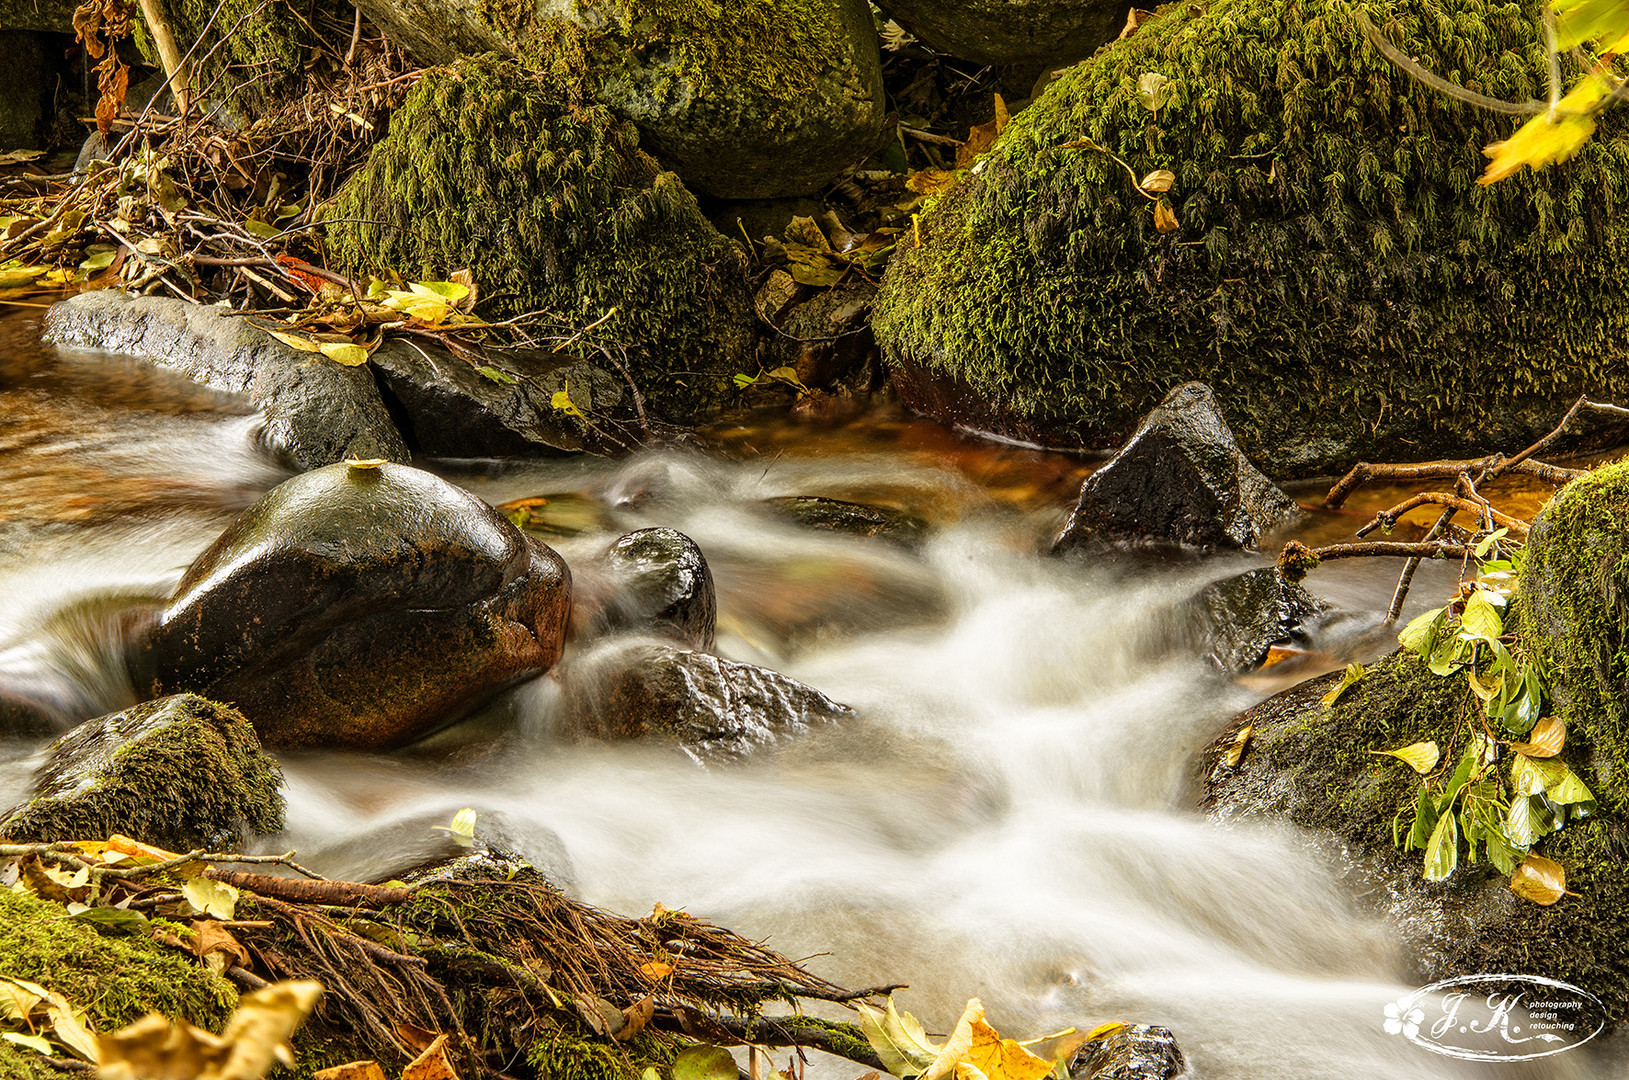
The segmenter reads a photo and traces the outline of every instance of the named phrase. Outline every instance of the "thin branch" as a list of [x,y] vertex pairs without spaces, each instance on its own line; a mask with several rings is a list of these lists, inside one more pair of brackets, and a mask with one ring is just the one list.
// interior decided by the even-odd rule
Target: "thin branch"
[[1536,100],[1520,103],[1509,102],[1487,96],[1450,82],[1426,69],[1387,40],[1373,24],[1362,6],[1353,8],[1355,18],[1372,44],[1386,57],[1417,81],[1449,97],[1489,110],[1509,115],[1530,116],[1545,112],[1550,107]]

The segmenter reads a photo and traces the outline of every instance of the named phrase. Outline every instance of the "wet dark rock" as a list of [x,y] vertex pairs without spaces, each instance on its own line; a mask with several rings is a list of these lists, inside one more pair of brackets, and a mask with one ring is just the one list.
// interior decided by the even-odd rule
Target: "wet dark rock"
[[468,362],[443,349],[391,342],[375,351],[370,361],[385,399],[399,423],[407,443],[420,453],[442,457],[518,456],[582,451],[607,452],[613,448],[573,416],[553,406],[553,394],[568,387],[574,403],[583,411],[608,409],[621,403],[627,389],[619,377],[582,360],[538,352],[508,352],[489,360],[507,381],[486,377]]
[[240,712],[188,693],[150,702],[82,724],[53,744],[34,778],[29,801],[0,822],[0,834],[18,843],[106,837],[118,833],[171,850],[237,850],[251,837],[281,830],[284,812],[280,769],[262,749],[248,720]]
[[1128,0],[913,0],[885,0],[877,6],[933,48],[979,64],[1007,64],[1027,61],[1080,59],[1119,35],[1131,5]]
[[1296,504],[1243,457],[1208,387],[1192,381],[1172,389],[1113,458],[1084,482],[1077,506],[1052,550],[1061,554],[1098,541],[1130,545],[1173,545],[1202,549],[1254,549],[1263,535],[1291,521],[1298,512]]
[[903,510],[889,507],[857,503],[816,496],[784,496],[764,499],[764,504],[781,516],[800,525],[858,536],[878,537],[910,545],[920,542],[929,528],[925,521]]
[[1299,636],[1306,623],[1327,611],[1327,606],[1300,585],[1286,581],[1275,567],[1263,567],[1211,583],[1182,605],[1188,624],[1211,660],[1226,671],[1242,673],[1259,667],[1272,644],[1287,642]]
[[615,643],[574,663],[565,683],[561,732],[569,738],[610,740],[655,739],[675,743],[697,762],[738,759],[812,725],[850,717],[853,711],[809,686],[771,670],[702,653],[685,651],[655,642]]
[[869,389],[869,373],[880,372],[880,355],[870,328],[870,315],[877,287],[865,282],[839,285],[815,291],[810,296],[784,304],[775,316],[766,311],[778,302],[769,291],[777,282],[773,277],[758,293],[756,304],[778,331],[766,344],[765,369],[792,366],[801,382],[814,389],[828,388],[860,381],[859,389]]
[[1071,1080],[1173,1080],[1186,1070],[1186,1062],[1173,1033],[1163,1026],[1135,1024],[1088,1043],[1077,1050],[1068,1063],[1068,1070]]
[[38,37],[33,33],[12,28],[8,19],[0,31],[0,47],[7,59],[4,70],[0,72],[0,149],[36,149],[44,147],[52,83],[46,76],[45,57]]
[[520,533],[507,519],[467,492],[419,470],[390,464],[371,469],[336,465],[294,477],[269,493],[236,520],[190,567],[132,665],[139,690],[163,693],[187,688],[235,703],[269,746],[388,747],[404,744],[460,717],[505,687],[551,667],[561,653],[570,596],[570,573],[551,548]]
[[672,528],[659,527],[639,530],[617,539],[600,559],[609,593],[593,621],[595,632],[633,630],[674,637],[687,647],[706,652],[713,647],[717,607],[714,582],[704,554],[692,539]]
[[344,367],[316,354],[293,349],[252,326],[213,307],[108,290],[83,293],[52,306],[46,317],[45,341],[58,346],[104,349],[141,356],[210,387],[244,394],[265,413],[272,442],[290,454],[300,469],[316,468],[348,457],[408,461],[408,448],[392,422],[368,367]]

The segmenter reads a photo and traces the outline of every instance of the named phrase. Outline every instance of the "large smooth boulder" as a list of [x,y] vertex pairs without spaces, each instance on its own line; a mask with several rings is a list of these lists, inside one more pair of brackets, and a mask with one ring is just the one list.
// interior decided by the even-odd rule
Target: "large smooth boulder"
[[[702,216],[690,191],[641,150],[635,128],[589,100],[571,76],[529,70],[517,62],[486,56],[426,72],[392,118],[388,132],[338,195],[328,232],[333,258],[355,277],[389,268],[419,280],[440,280],[456,269],[469,268],[484,297],[477,311],[493,319],[546,311],[585,326],[612,313],[600,334],[630,347],[620,378],[637,385],[652,416],[682,424],[719,409],[733,394],[732,374],[752,369],[754,332],[744,255]],[[564,385],[576,409],[594,418],[603,407],[588,379]]]
[[137,355],[212,388],[245,394],[252,404],[265,413],[270,440],[302,469],[316,468],[347,458],[409,460],[409,450],[392,421],[368,367],[344,367],[318,354],[296,350],[240,319],[227,316],[216,308],[163,297],[137,296],[113,289],[85,292],[52,306],[46,315],[44,340],[60,347],[96,348]]
[[149,702],[81,724],[52,745],[34,777],[28,801],[0,821],[0,835],[18,843],[105,838],[117,833],[170,850],[239,851],[251,837],[280,831],[285,821],[280,771],[275,761],[263,751],[251,725],[240,712],[189,693]]
[[611,643],[574,662],[565,679],[560,731],[568,738],[618,741],[636,739],[670,742],[699,763],[736,760],[814,725],[851,717],[854,711],[809,686],[772,670],[650,641]]
[[501,689],[550,668],[562,652],[570,595],[570,573],[553,549],[520,533],[506,518],[464,490],[411,467],[386,464],[376,468],[328,467],[287,480],[242,514],[190,567],[155,625],[146,635],[131,666],[139,689],[157,694],[189,689],[236,704],[269,747],[392,747],[432,732],[480,705]]
[[933,48],[979,64],[1006,64],[1030,61],[1074,60],[1087,56],[1100,45],[1117,37],[1131,7],[1129,0],[885,0],[877,6]]
[[1297,504],[1260,473],[1241,452],[1208,387],[1196,382],[1175,387],[1147,417],[1114,458],[1084,481],[1077,505],[1053,547],[1055,554],[1078,549],[1096,541],[1135,545],[1171,545],[1202,549],[1255,549],[1263,535],[1291,521],[1298,512]]
[[466,54],[492,51],[517,56],[529,65],[547,68],[564,56],[591,85],[590,96],[638,126],[647,147],[693,189],[722,198],[750,199],[811,193],[877,149],[886,112],[878,42],[866,0],[768,0],[761,2],[692,3],[688,0],[506,0],[363,0],[362,7],[377,25],[429,63],[449,63]]
[[[1274,477],[1331,474],[1356,462],[1513,452],[1546,431],[1581,392],[1604,399],[1629,395],[1629,295],[1617,287],[1629,222],[1611,209],[1629,134],[1606,126],[1566,164],[1479,186],[1483,146],[1510,137],[1516,121],[1423,89],[1370,45],[1353,15],[1365,10],[1397,47],[1432,71],[1508,101],[1542,98],[1547,81],[1536,0],[1501,6],[1466,0],[1348,5],[1327,0],[1222,0],[1165,6],[1135,33],[1067,71],[1007,126],[990,152],[920,218],[920,244],[900,244],[881,286],[873,325],[903,402],[947,421],[1055,446],[1113,448],[1176,379],[1208,382],[1246,453]],[[1153,204],[1132,186],[1162,168],[1175,175],[1164,200],[1180,227],[1160,233]],[[1166,79],[1157,116],[1145,108],[1139,86],[1149,74]]]

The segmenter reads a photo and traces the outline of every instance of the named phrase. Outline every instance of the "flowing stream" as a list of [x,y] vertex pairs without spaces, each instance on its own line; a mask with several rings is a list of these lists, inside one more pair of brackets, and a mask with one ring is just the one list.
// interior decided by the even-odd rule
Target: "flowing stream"
[[[552,736],[556,683],[547,676],[508,694],[480,715],[404,753],[285,755],[290,827],[264,844],[335,876],[383,878],[447,850],[442,826],[463,806],[479,811],[483,835],[521,852],[592,903],[634,914],[661,902],[760,938],[848,986],[909,983],[897,1000],[942,1033],[975,995],[1003,1033],[1022,1038],[1118,1018],[1173,1028],[1196,1076],[1219,1079],[1629,1076],[1623,1037],[1533,1063],[1481,1065],[1434,1056],[1382,1030],[1382,1007],[1414,988],[1400,946],[1339,882],[1339,852],[1286,826],[1212,824],[1193,810],[1193,759],[1232,714],[1294,679],[1228,678],[1201,660],[1172,610],[1203,583],[1260,563],[1241,557],[1142,567],[1058,561],[1036,554],[1085,470],[1066,458],[966,441],[925,423],[890,418],[817,429],[787,423],[717,432],[726,454],[650,453],[622,461],[424,463],[492,502],[551,495],[564,534],[552,542],[575,568],[629,529],[668,524],[690,534],[708,555],[720,593],[719,653],[783,670],[857,709],[855,720],[812,730],[736,765],[701,767],[673,750],[641,745],[568,746]],[[132,702],[115,657],[123,610],[163,597],[230,517],[287,475],[243,406],[119,357],[41,349],[32,319],[0,319],[0,688],[32,688],[94,715]],[[1319,569],[1308,584],[1345,610],[1313,641],[1313,665],[1376,655],[1396,567],[1351,563]],[[762,498],[815,494],[904,506],[936,525],[921,550],[798,528],[764,512]],[[0,738],[0,807],[20,800],[43,739]],[[1313,518],[1298,535],[1328,540],[1364,519],[1363,513]],[[1449,580],[1421,573],[1411,610],[1439,600]],[[861,1070],[825,1061],[820,1076],[846,1080]]]

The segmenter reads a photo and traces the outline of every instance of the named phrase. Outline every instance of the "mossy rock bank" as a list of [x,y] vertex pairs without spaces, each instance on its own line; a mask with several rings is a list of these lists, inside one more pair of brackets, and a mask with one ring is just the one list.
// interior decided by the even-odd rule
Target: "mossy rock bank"
[[[703,217],[685,185],[640,150],[637,130],[605,107],[586,100],[567,56],[556,71],[537,72],[493,55],[428,71],[391,120],[388,133],[338,197],[327,233],[334,258],[354,275],[393,269],[410,278],[440,280],[459,268],[470,268],[483,294],[480,313],[494,319],[545,309],[584,326],[617,309],[598,334],[630,346],[629,371],[653,414],[676,423],[693,422],[728,401],[733,373],[753,370],[754,332],[744,255]],[[592,415],[592,401],[576,405]]]
[[170,850],[237,850],[252,836],[280,831],[285,821],[280,768],[262,749],[251,724],[240,712],[188,693],[153,701],[82,724],[53,744],[35,777],[30,800],[0,822],[0,836],[22,843],[104,838],[117,832]]
[[1404,856],[1393,847],[1394,820],[1407,827],[1420,779],[1400,762],[1371,752],[1437,739],[1449,759],[1454,732],[1480,714],[1464,676],[1436,677],[1414,655],[1398,652],[1375,665],[1330,708],[1319,701],[1340,677],[1334,674],[1294,687],[1245,713],[1214,747],[1224,751],[1240,726],[1253,724],[1253,739],[1238,769],[1218,768],[1207,781],[1210,809],[1223,816],[1268,814],[1334,833],[1372,882],[1418,957],[1421,979],[1477,972],[1536,974],[1571,982],[1601,997],[1614,1021],[1629,1019],[1629,940],[1623,923],[1629,907],[1629,739],[1623,718],[1629,682],[1629,577],[1629,466],[1628,462],[1603,467],[1563,489],[1537,517],[1527,547],[1527,563],[1507,623],[1517,629],[1517,644],[1544,673],[1549,696],[1545,711],[1567,722],[1567,743],[1560,758],[1583,778],[1599,801],[1596,813],[1540,840],[1536,852],[1563,865],[1570,895],[1548,908],[1521,901],[1488,863],[1462,864],[1446,883],[1425,883],[1418,851]]
[[[1221,0],[1169,6],[1136,33],[1070,70],[1013,120],[988,156],[921,219],[921,245],[902,245],[885,278],[873,325],[906,402],[950,420],[1051,443],[1113,447],[1176,381],[1209,382],[1247,454],[1280,477],[1336,471],[1361,458],[1394,461],[1520,447],[1549,427],[1580,392],[1607,399],[1629,392],[1629,299],[1617,285],[1629,255],[1620,207],[1629,148],[1620,123],[1606,124],[1569,164],[1480,187],[1483,146],[1511,135],[1516,120],[1470,108],[1413,82],[1370,46],[1345,0]],[[1364,9],[1398,47],[1444,77],[1510,101],[1544,96],[1545,64],[1534,3],[1376,0]],[[1176,179],[1166,199],[1181,227],[1165,235],[1127,173],[1169,169]],[[1168,98],[1155,116],[1139,101],[1138,82],[1149,72],[1167,77]],[[1084,136],[1105,149],[1063,146]]]
[[449,63],[462,55],[490,51],[516,56],[533,66],[547,66],[555,59],[562,24],[574,27],[595,98],[641,128],[650,149],[696,190],[724,198],[762,198],[811,193],[878,148],[885,112],[879,44],[865,0],[363,0],[361,7],[396,40],[430,63]]
[[[23,893],[0,889],[0,974],[36,983],[63,996],[71,1005],[84,1010],[91,1029],[108,1033],[154,1011],[218,1031],[237,1002],[237,991],[227,980],[181,952],[161,946],[143,936],[104,934],[90,924],[67,918],[63,906]],[[10,1080],[59,1080],[66,1073],[47,1066],[38,1052],[0,1042],[0,1075]]]

